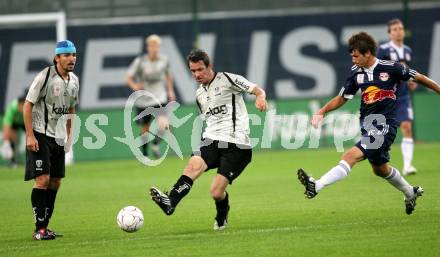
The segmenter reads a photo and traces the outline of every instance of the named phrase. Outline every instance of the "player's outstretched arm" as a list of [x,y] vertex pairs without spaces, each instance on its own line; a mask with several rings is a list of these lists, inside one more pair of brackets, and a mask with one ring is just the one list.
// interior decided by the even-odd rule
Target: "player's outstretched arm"
[[312,117],[311,123],[316,129],[322,121],[326,113],[327,113],[333,110],[337,109],[343,105],[347,102],[347,99],[341,96],[336,96],[327,103]]
[[255,86],[252,91],[251,93],[255,95],[256,96],[255,105],[258,110],[262,111],[266,111],[267,109],[267,104],[265,91],[257,86]]
[[431,89],[437,93],[438,94],[440,94],[440,85],[433,80],[426,76],[420,73],[416,73],[415,77],[414,78],[416,81],[420,83],[426,87]]

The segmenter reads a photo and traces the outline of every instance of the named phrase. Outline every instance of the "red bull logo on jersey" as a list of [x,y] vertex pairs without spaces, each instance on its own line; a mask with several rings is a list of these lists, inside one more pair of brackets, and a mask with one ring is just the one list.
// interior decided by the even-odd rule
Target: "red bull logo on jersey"
[[376,102],[381,101],[384,99],[389,98],[395,100],[396,98],[395,91],[393,90],[385,90],[381,89],[376,86],[369,86],[362,94],[362,101],[366,104],[372,104]]

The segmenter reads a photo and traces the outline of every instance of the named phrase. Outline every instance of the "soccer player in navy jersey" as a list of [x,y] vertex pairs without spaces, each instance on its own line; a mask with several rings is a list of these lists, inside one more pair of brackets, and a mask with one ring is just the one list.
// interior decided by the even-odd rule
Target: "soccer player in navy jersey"
[[390,158],[389,153],[390,147],[395,139],[398,123],[396,119],[396,87],[401,86],[401,80],[406,81],[412,78],[416,81],[440,94],[440,86],[429,78],[397,62],[378,60],[375,55],[376,51],[376,41],[368,34],[363,31],[349,38],[348,49],[354,63],[345,84],[340,91],[338,95],[331,100],[314,115],[310,123],[316,128],[322,121],[325,114],[340,107],[353,98],[357,91],[361,90],[360,120],[361,124],[361,140],[353,147],[344,153],[338,164],[317,180],[310,176],[302,169],[298,169],[298,179],[305,187],[305,197],[314,198],[323,188],[347,177],[354,165],[364,159],[368,159],[375,174],[385,179],[393,186],[404,194],[404,201],[407,214],[411,214],[415,208],[417,197],[421,196],[423,192],[422,187],[410,185],[400,174],[398,170],[388,164]]
[[[403,175],[415,174],[417,170],[412,164],[414,145],[412,130],[413,112],[411,101],[410,89],[412,91],[416,89],[417,85],[411,78],[408,82],[402,81],[402,85],[397,87],[396,95],[397,99],[396,104],[396,118],[401,130],[403,137],[401,143],[401,148],[403,159]],[[404,44],[405,30],[402,21],[398,19],[393,19],[388,22],[388,33],[390,41],[381,45],[378,49],[377,54],[377,58],[385,60],[397,61],[404,65],[409,66],[413,58],[413,53],[410,47]]]

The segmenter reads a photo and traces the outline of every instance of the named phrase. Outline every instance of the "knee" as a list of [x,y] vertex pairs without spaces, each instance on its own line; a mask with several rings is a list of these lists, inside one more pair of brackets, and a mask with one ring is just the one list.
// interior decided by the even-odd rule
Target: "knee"
[[49,187],[49,189],[58,190],[61,184],[61,178],[51,178],[49,181],[48,189]]
[[224,199],[225,195],[225,191],[215,187],[214,187],[212,188],[211,189],[211,197],[216,201],[220,201]]
[[380,166],[373,166],[373,171],[375,175],[383,178],[387,177],[389,174],[390,173],[388,167]]
[[194,179],[201,175],[201,173],[205,170],[203,160],[199,157],[191,157],[184,171],[185,175],[189,176],[190,178]]
[[407,138],[412,137],[412,127],[411,122],[407,121],[406,122],[402,122],[401,125],[401,129],[403,136]]
[[36,188],[43,189],[47,189],[49,185],[50,180],[48,175],[42,175],[35,178],[35,182],[34,187]]
[[343,161],[344,161],[349,165],[350,169],[358,162],[362,160],[362,158],[360,158],[349,152],[345,152],[347,153],[344,153],[341,159]]

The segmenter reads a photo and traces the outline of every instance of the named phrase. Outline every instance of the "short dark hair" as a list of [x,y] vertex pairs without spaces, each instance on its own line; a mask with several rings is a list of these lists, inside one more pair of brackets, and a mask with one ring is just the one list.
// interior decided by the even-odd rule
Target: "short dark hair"
[[361,32],[356,34],[352,35],[348,41],[348,52],[351,53],[355,50],[357,50],[363,55],[370,51],[372,55],[375,55],[377,46],[376,42],[372,36],[365,32]]
[[208,67],[210,63],[210,59],[208,55],[205,51],[198,49],[193,49],[186,58],[188,67],[190,62],[195,63],[200,62],[198,61],[203,61],[203,62],[207,68]]
[[403,26],[403,22],[399,19],[397,18],[393,18],[395,19],[390,19],[392,20],[388,21],[387,26],[388,24],[388,32],[389,34],[391,30],[391,26],[392,26],[396,24],[402,24]]

